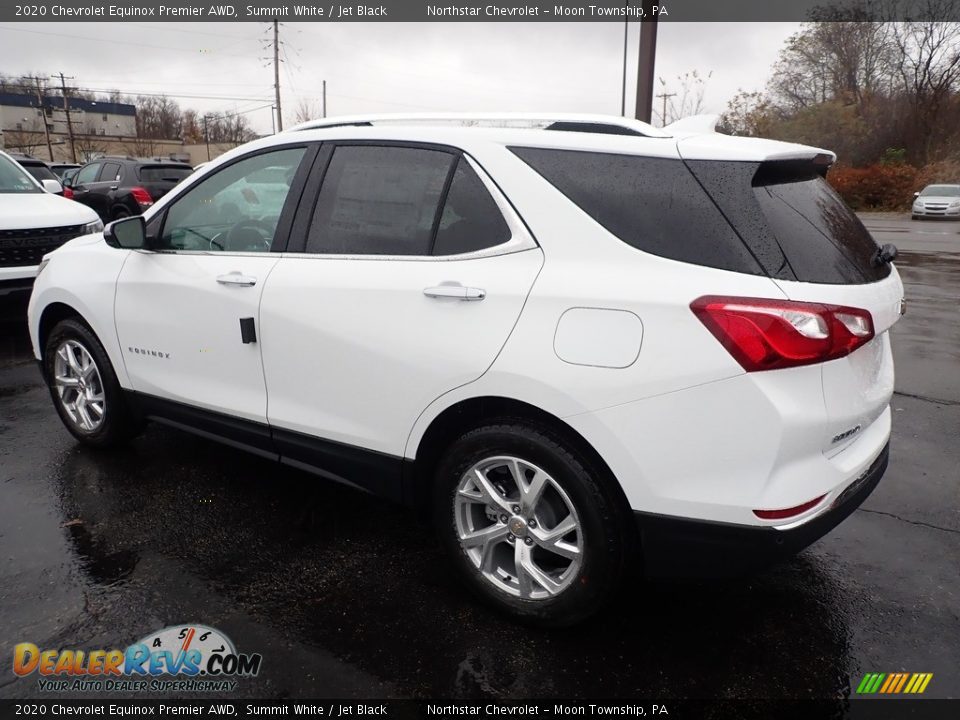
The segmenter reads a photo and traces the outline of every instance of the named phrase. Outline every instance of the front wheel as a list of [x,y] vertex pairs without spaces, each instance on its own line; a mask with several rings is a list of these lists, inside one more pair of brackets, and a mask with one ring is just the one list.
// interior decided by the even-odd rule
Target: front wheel
[[512,422],[482,427],[465,434],[448,450],[438,466],[435,514],[441,539],[466,583],[485,600],[514,616],[543,626],[568,626],[596,612],[609,600],[622,580],[631,538],[618,498],[587,460],[567,447],[549,430]]
[[53,328],[46,342],[44,356],[44,367],[54,405],[67,429],[80,441],[91,446],[106,447],[119,444],[133,437],[142,428],[142,423],[129,409],[109,358],[95,334],[78,319],[68,319],[60,322]]

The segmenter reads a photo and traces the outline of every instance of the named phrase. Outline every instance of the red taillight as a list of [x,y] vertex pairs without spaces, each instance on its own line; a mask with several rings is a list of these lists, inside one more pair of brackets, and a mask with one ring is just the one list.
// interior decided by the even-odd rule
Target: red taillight
[[772,520],[785,519],[797,516],[818,505],[827,495],[822,495],[814,499],[800,505],[790,508],[774,510],[753,510],[754,514],[761,519]]
[[792,367],[824,362],[846,356],[875,337],[872,318],[868,311],[851,307],[782,300],[736,297],[704,296],[691,303],[691,309],[707,328],[748,372]]
[[63,197],[67,199],[73,199],[74,195],[72,188],[67,186],[63,186]]
[[130,192],[137,203],[142,207],[146,207],[153,204],[153,199],[147,190],[141,187],[133,187]]

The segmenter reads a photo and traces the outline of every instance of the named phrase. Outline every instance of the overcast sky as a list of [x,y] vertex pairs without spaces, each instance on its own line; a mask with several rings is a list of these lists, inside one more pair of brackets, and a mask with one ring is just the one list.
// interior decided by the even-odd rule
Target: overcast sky
[[[281,80],[285,122],[292,124],[301,98],[320,110],[321,80],[327,80],[328,114],[419,111],[517,111],[620,112],[623,41],[623,23],[316,23],[283,23],[280,36],[284,46]],[[182,105],[202,111],[245,112],[256,132],[270,132],[272,94],[273,74],[265,41],[271,36],[267,23],[20,23],[0,25],[0,71],[8,74],[65,72],[78,87],[106,91],[114,87],[126,93],[168,93]],[[706,84],[705,112],[721,112],[738,89],[761,89],[785,39],[797,29],[797,23],[665,23],[660,25],[656,72],[673,92],[681,89],[675,77],[692,70],[711,75]],[[631,24],[628,57],[627,108],[633,108],[639,26]]]

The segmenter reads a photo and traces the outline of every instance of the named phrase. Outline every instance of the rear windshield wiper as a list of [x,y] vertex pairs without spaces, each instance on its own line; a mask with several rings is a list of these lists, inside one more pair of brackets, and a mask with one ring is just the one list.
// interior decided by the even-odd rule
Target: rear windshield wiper
[[892,262],[897,257],[898,253],[897,247],[893,244],[888,243],[878,248],[873,258],[873,264],[877,266],[888,264]]

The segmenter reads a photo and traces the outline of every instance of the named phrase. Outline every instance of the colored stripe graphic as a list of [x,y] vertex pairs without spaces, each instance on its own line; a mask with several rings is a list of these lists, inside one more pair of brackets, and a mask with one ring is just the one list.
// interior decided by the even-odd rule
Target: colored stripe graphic
[[922,694],[926,689],[932,678],[933,673],[866,673],[857,687],[856,694]]

